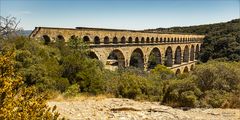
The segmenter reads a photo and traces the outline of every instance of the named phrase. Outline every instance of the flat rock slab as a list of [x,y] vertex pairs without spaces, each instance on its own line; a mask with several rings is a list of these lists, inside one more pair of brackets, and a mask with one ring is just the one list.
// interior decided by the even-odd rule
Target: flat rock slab
[[166,106],[161,105],[157,102],[144,102],[136,101],[128,99],[112,98],[108,98],[96,99],[90,98],[84,100],[66,101],[49,101],[47,105],[52,106],[57,105],[57,110],[61,115],[61,116],[71,120],[240,120],[240,109],[204,109],[198,108],[190,109],[186,111]]

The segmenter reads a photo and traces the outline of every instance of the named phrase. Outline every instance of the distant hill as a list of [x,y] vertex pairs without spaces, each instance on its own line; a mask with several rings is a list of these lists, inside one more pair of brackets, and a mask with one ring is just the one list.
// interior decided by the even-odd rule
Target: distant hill
[[179,27],[163,28],[151,29],[145,30],[146,32],[167,33],[190,34],[188,33],[195,34],[199,34],[206,35],[202,48],[202,51],[200,57],[201,61],[205,62],[209,60],[210,59],[217,59],[233,61],[240,61],[240,19],[236,19],[228,22],[222,23],[211,24],[194,26],[184,27]]
[[32,30],[23,30],[19,32],[20,35],[25,36],[29,36],[31,34]]

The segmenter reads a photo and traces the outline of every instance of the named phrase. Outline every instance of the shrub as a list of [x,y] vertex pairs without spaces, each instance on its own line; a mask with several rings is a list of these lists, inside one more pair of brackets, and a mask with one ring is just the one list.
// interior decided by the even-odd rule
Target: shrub
[[23,80],[22,79],[19,75],[15,73],[14,66],[15,62],[14,64],[13,58],[15,57],[13,52],[9,52],[4,55],[0,55],[0,119],[22,119],[26,120],[31,119],[54,119],[54,120],[58,118],[59,114],[55,112],[56,106],[52,109],[47,107],[46,102],[46,95],[42,94],[39,94],[39,93],[35,87],[27,87],[27,88],[22,85],[23,84]]
[[165,90],[163,99],[162,104],[171,105],[169,106],[178,107],[194,107],[198,106],[199,101],[198,100],[199,96],[203,95],[199,88],[197,88],[197,87],[193,80],[192,79],[194,78],[187,78],[189,79],[176,80],[172,80],[166,81],[165,86]]
[[159,76],[157,77],[162,80],[166,80],[170,79],[174,77],[174,73],[169,69],[165,66],[158,64],[160,65],[157,65],[153,70],[152,68],[151,73],[155,75],[155,76]]
[[78,95],[79,93],[79,85],[78,84],[74,84],[70,86],[69,86],[63,94],[65,97],[74,97]]

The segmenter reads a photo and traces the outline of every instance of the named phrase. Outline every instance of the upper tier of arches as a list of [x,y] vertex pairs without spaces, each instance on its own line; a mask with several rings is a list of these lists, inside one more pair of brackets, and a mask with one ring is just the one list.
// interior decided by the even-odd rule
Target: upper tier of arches
[[200,38],[182,37],[150,37],[152,36],[147,37],[139,36],[140,37],[136,37],[128,36],[130,37],[122,36],[118,37],[116,36],[112,37],[108,36],[101,37],[97,36],[91,37],[87,35],[79,37],[75,35],[73,35],[69,38],[63,36],[63,35],[60,34],[54,37],[52,35],[51,37],[45,34],[41,36],[41,37],[44,42],[47,43],[59,40],[67,42],[68,40],[69,39],[76,38],[81,38],[83,41],[84,42],[94,45],[112,45],[129,44],[151,44],[168,43],[190,43],[201,42],[201,40]]

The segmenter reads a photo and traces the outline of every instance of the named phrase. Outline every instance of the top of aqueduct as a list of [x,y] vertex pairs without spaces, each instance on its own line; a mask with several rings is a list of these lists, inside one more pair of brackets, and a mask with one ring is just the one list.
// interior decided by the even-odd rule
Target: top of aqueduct
[[[202,40],[205,36],[203,35],[193,35],[187,34],[189,35],[183,34],[163,34],[151,32],[147,32],[142,30],[130,30],[116,29],[96,28],[81,27],[71,28],[63,28],[43,27],[36,27],[30,35],[30,38],[43,38],[45,34],[52,41],[56,40],[57,39],[63,39],[66,41],[71,38],[75,36],[82,37],[80,38],[86,39],[83,37],[88,36],[87,41],[92,44],[97,44],[104,43],[104,39],[108,39],[109,43],[113,43],[114,45],[114,39],[116,42],[116,40],[120,42],[118,43],[123,43],[120,41],[124,41],[126,43],[176,43],[197,42],[201,42]],[[98,40],[96,43],[96,39]]]

